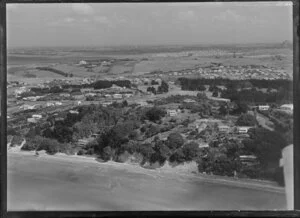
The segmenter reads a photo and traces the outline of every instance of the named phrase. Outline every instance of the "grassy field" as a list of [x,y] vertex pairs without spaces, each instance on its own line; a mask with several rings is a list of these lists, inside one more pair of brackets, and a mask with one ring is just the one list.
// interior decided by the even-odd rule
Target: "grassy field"
[[164,71],[179,70],[190,68],[192,68],[197,64],[199,64],[199,61],[191,58],[190,59],[186,58],[157,58],[149,60],[146,61],[142,61],[136,64],[134,68],[134,73],[139,72],[150,72],[156,70]]
[[129,73],[131,73],[132,72],[135,65],[135,62],[131,61],[122,61],[114,63],[112,67],[110,69],[108,73],[111,74],[123,74],[124,72]]

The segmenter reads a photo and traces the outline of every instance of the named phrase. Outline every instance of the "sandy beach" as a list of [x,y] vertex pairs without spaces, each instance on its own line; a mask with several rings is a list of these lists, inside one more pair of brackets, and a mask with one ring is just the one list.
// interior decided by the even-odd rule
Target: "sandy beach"
[[248,180],[239,180],[231,178],[203,175],[195,175],[183,172],[184,167],[180,170],[166,167],[156,170],[145,169],[137,165],[112,162],[100,163],[91,157],[69,156],[62,154],[52,155],[42,154],[36,157],[33,152],[27,152],[9,151],[8,156],[8,211],[33,210],[138,210],[263,210],[276,209],[281,210],[286,208],[284,188],[276,186],[272,182]]

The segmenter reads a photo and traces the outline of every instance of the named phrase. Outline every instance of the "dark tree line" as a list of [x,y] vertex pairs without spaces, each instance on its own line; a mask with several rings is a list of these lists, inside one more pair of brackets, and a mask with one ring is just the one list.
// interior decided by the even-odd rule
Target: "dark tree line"
[[41,70],[48,71],[61,75],[65,77],[73,77],[73,74],[71,73],[66,73],[62,71],[52,68],[48,67],[36,67],[36,69]]

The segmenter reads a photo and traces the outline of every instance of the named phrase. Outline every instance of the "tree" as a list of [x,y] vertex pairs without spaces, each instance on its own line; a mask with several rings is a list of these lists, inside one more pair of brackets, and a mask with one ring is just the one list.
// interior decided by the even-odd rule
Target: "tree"
[[212,94],[213,97],[218,97],[219,94],[218,91],[215,90]]
[[207,95],[203,92],[199,93],[197,93],[197,98],[202,99],[207,99]]
[[253,115],[249,114],[241,114],[236,123],[239,126],[255,126],[257,123],[256,119]]
[[176,150],[170,157],[170,161],[173,162],[183,163],[185,160],[185,156],[183,152],[182,148],[180,148]]
[[122,103],[122,107],[127,107],[128,105],[127,99],[126,101],[125,99]]
[[161,93],[168,92],[169,87],[167,83],[164,81],[162,81],[160,86],[158,88],[158,92]]
[[205,91],[206,89],[207,88],[203,85],[199,85],[198,90],[201,91]]
[[159,85],[159,83],[157,81],[153,80],[151,80],[151,85]]
[[223,116],[227,115],[229,111],[229,109],[227,105],[223,104],[222,104],[219,109],[219,114]]
[[152,156],[153,152],[154,154],[155,152],[153,149],[151,144],[149,143],[143,143],[145,144],[140,145],[137,150],[137,152],[138,152],[142,154],[144,158],[144,161],[149,161],[151,156]]
[[164,163],[169,157],[171,153],[171,152],[168,146],[166,146],[164,142],[158,139],[153,143],[155,143],[153,149],[156,152],[151,155],[151,162],[154,162],[159,161],[160,164]]
[[192,141],[192,142],[186,144],[182,147],[182,151],[184,155],[186,161],[190,161],[197,157],[199,150],[200,150],[199,147],[198,143]]
[[168,137],[166,142],[167,146],[171,149],[176,149],[180,147],[184,144],[184,140],[180,133],[171,133]]
[[156,93],[157,93],[155,88],[153,87],[148,87],[147,90],[147,92],[151,92],[156,95]]
[[243,143],[246,151],[253,153],[256,155],[263,166],[266,166],[271,163],[278,162],[281,156],[281,151],[287,144],[286,140],[285,139],[279,132],[273,131],[268,130],[263,128],[256,128],[249,130],[250,139],[248,140],[244,140]]
[[166,111],[163,109],[157,107],[153,107],[149,109],[145,114],[146,118],[151,121],[154,122],[159,120],[166,115]]

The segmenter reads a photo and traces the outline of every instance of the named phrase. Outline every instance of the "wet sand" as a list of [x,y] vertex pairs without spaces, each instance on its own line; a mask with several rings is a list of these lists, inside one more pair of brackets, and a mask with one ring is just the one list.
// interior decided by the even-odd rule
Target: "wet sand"
[[10,153],[8,155],[8,211],[38,210],[103,210],[107,211],[116,210],[271,210],[275,209],[282,210],[286,209],[284,189],[271,186],[267,183],[233,181],[218,179],[211,179],[199,176],[188,176],[183,174],[144,169],[140,167],[127,164],[111,163],[98,163],[88,158],[76,158],[57,155],[53,156],[45,155],[36,158],[32,153]]

